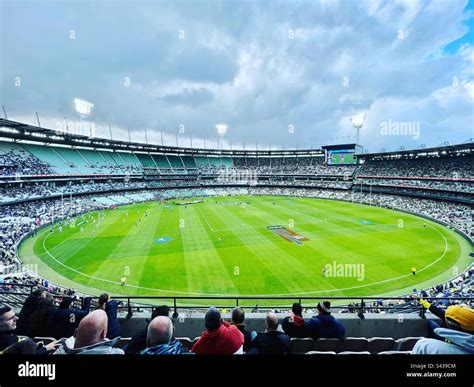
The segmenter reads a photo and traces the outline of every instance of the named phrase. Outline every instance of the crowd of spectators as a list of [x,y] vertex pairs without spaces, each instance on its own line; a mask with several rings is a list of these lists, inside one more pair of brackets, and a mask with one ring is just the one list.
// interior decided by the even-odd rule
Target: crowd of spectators
[[358,178],[354,180],[354,184],[361,184],[377,186],[398,187],[409,188],[447,191],[469,193],[474,193],[474,179],[470,182],[448,180],[444,181],[432,180],[401,179],[365,178]]
[[[291,311],[281,322],[273,310],[267,313],[265,319],[265,329],[260,332],[248,330],[245,324],[245,313],[239,306],[233,310],[231,321],[225,321],[219,309],[211,306],[205,314],[203,324],[205,329],[191,346],[185,346],[180,338],[176,338],[174,323],[167,305],[153,309],[151,320],[143,330],[139,330],[125,343],[121,341],[121,327],[115,311],[119,301],[109,300],[108,294],[101,294],[99,306],[93,306],[89,297],[80,301],[71,297],[54,297],[43,289],[37,289],[26,299],[18,315],[7,303],[0,304],[0,354],[59,355],[93,354],[108,355],[190,355],[280,355],[292,353],[291,338],[330,339],[345,340],[346,331],[343,323],[333,316],[330,301],[322,301],[316,304],[317,313],[308,319],[303,316],[303,307],[298,303],[293,304]],[[412,354],[474,354],[474,310],[466,304],[450,305],[446,308],[435,306],[421,296],[414,301],[440,319],[428,320],[429,336],[418,340],[412,349]],[[47,337],[53,339],[46,346],[43,341],[32,340],[37,337]]]
[[40,175],[51,174],[52,172],[51,168],[45,163],[36,158],[25,150],[17,151],[9,150],[0,154],[0,176],[33,175]]
[[474,176],[474,156],[466,155],[464,156],[408,159],[392,160],[368,160],[361,166],[357,173],[358,176],[377,176],[382,177],[386,176],[395,177],[430,177],[451,179],[468,178],[472,179]]

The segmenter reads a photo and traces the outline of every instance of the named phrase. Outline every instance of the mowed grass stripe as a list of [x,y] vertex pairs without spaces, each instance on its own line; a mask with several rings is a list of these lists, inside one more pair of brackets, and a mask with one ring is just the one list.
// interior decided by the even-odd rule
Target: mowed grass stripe
[[[267,229],[268,223],[268,215],[260,211],[255,211],[250,218],[256,221],[255,231],[261,240],[262,246],[254,249],[255,256],[269,269],[262,275],[269,275],[281,282],[287,291],[275,291],[279,288],[273,282],[269,287],[273,293],[301,292],[305,289],[312,289],[315,285],[315,277],[308,271],[306,266],[301,264],[298,260],[294,259],[292,254],[294,249],[302,248],[295,244],[291,244],[286,241]],[[250,225],[248,218],[236,208],[225,208],[224,212],[236,216],[245,224]],[[311,261],[311,256],[307,258]],[[296,277],[299,280],[295,281]]]
[[[148,257],[148,252],[153,239],[154,229],[150,226],[159,219],[159,211],[152,211],[153,203],[147,203],[140,207],[139,213],[135,213],[129,214],[130,221],[123,223],[123,214],[121,214],[122,223],[119,222],[122,234],[125,230],[125,235],[112,251],[107,254],[103,254],[103,258],[99,266],[97,266],[91,275],[100,278],[104,278],[118,283],[124,274],[127,279],[127,284],[141,285],[141,273]],[[147,210],[148,216],[143,215]],[[135,224],[133,220],[138,223]],[[115,232],[115,230],[110,231]]]
[[[285,283],[277,276],[272,276],[271,281],[267,273],[271,273],[274,267],[260,258],[258,253],[261,253],[264,247],[264,243],[261,238],[256,249],[255,246],[257,237],[253,236],[251,244],[247,244],[239,236],[238,231],[229,231],[216,233],[212,231],[210,222],[216,221],[225,225],[227,230],[231,230],[232,226],[221,218],[218,214],[222,214],[225,212],[222,207],[215,207],[214,210],[208,208],[205,215],[199,209],[198,213],[202,221],[205,219],[208,226],[207,232],[210,238],[216,238],[218,234],[222,238],[220,250],[229,257],[228,259],[231,263],[232,269],[236,268],[238,275],[234,275],[234,282],[242,294],[250,294],[255,292],[259,289],[277,286],[282,289],[286,289]],[[258,235],[257,231],[252,228],[254,234]],[[225,217],[229,220],[233,217]]]
[[[188,276],[188,290],[191,292],[197,292],[221,294],[236,294],[238,291],[231,276],[231,269],[221,256],[221,251],[216,248],[217,241],[213,234],[203,220],[203,219],[194,208],[180,208],[180,214],[185,217],[185,212],[189,212],[193,214],[191,220],[183,234],[183,248],[187,274]],[[203,244],[208,248],[197,251],[188,251],[187,246],[192,246],[197,238]]]
[[[76,227],[75,232],[63,240],[57,241],[62,235],[57,229],[51,235],[47,229],[42,236],[40,245],[38,246],[43,256],[50,257],[44,252],[43,242],[48,250],[57,260],[70,267],[74,268],[94,262],[101,261],[97,254],[95,254],[97,241],[99,241],[105,253],[112,251],[116,244],[120,243],[121,237],[116,237],[110,238],[106,236],[107,230],[118,226],[119,219],[112,215],[110,220],[97,229],[97,239],[93,238],[75,238],[80,231],[80,227]],[[73,272],[53,261],[57,269],[61,272],[74,276],[79,274]],[[91,223],[92,227],[96,228],[96,223]]]

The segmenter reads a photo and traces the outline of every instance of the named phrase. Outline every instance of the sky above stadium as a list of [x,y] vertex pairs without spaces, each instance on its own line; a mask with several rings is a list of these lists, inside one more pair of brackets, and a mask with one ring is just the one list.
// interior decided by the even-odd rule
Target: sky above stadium
[[94,103],[89,126],[97,136],[108,137],[110,124],[115,138],[127,139],[129,128],[132,140],[145,142],[145,128],[149,142],[161,142],[162,131],[165,144],[187,146],[203,146],[204,136],[208,147],[217,144],[216,124],[225,123],[229,127],[221,141],[224,146],[258,148],[305,148],[327,144],[354,142],[356,133],[348,117],[364,111],[366,117],[359,142],[370,150],[434,146],[446,141],[459,144],[474,136],[474,84],[473,79],[474,1],[456,0],[424,1],[411,0],[383,1],[157,1],[1,1],[1,101],[9,118],[35,124],[37,111],[43,127],[65,130],[65,116],[70,130],[83,131],[72,101],[78,97]]

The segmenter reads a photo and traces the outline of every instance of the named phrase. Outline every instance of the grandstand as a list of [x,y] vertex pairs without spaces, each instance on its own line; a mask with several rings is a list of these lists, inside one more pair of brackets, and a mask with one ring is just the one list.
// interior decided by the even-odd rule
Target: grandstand
[[[88,295],[97,296],[97,290],[72,281],[54,284],[58,278],[39,275],[50,271],[23,270],[18,247],[45,229],[57,230],[65,219],[72,219],[78,215],[136,203],[211,197],[281,197],[318,198],[401,210],[445,225],[472,243],[472,210],[474,194],[473,143],[418,150],[359,155],[359,163],[352,165],[327,165],[322,149],[283,151],[240,151],[167,147],[92,138],[71,134],[62,134],[42,128],[2,119],[3,139],[0,143],[0,192],[2,243],[1,299],[19,310],[33,289],[44,286],[58,301],[65,295],[78,295],[83,302]],[[394,291],[391,295],[352,297],[324,297],[333,302],[334,313],[346,328],[345,338],[291,338],[289,354],[341,354],[410,353],[417,341],[429,334],[424,309],[406,293]],[[117,294],[123,302],[119,310],[122,334],[118,347],[126,348],[139,326],[145,325],[151,308],[162,302],[172,305],[176,336],[183,347],[191,350],[200,333],[204,310],[211,304],[219,304],[225,320],[231,318],[230,310],[238,304],[248,310],[247,327],[256,331],[263,331],[267,311],[275,311],[280,320],[286,316],[292,303],[296,301],[304,305],[306,317],[314,316],[318,298],[299,295],[249,297],[244,294],[229,298],[222,294],[220,299],[201,295],[193,299],[182,295],[164,294],[161,298],[153,294],[148,301],[144,295]],[[466,303],[472,306],[473,268],[467,264],[460,272],[447,276],[447,280],[419,289],[427,299],[436,300],[441,307]],[[60,338],[47,331],[35,340],[46,344]],[[437,319],[427,311],[426,316],[431,322]],[[398,324],[401,314],[405,324]]]

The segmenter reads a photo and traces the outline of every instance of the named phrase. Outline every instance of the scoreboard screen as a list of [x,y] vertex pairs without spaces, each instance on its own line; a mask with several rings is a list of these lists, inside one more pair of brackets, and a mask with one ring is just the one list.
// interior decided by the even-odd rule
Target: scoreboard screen
[[354,164],[357,164],[357,158],[355,155],[355,149],[339,149],[337,150],[327,150],[326,157],[326,161],[328,165]]

